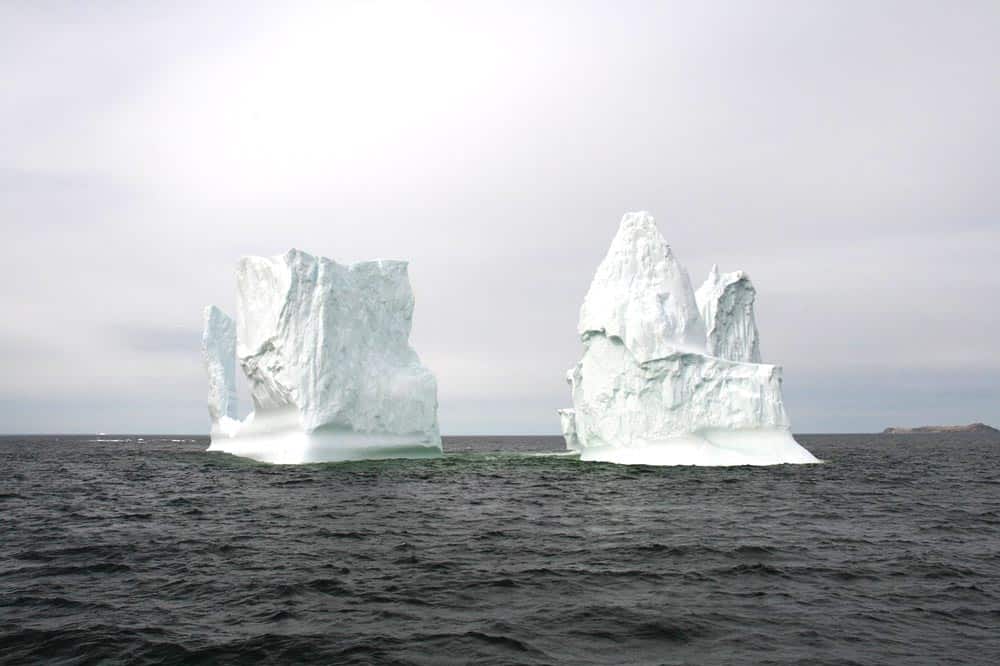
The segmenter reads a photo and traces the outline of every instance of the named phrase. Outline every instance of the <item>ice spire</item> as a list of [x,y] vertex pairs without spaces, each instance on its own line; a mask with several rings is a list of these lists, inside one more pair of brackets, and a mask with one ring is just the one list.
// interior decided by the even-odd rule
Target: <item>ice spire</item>
[[234,321],[216,306],[206,306],[203,313],[204,325],[202,343],[203,359],[209,381],[208,406],[213,425],[218,424],[223,418],[236,419],[238,414],[235,367],[236,359],[236,329]]
[[754,307],[756,291],[748,275],[741,270],[720,275],[717,265],[713,265],[706,282],[696,291],[696,300],[707,331],[707,351],[710,355],[734,361],[760,363],[759,333],[756,324]]
[[625,215],[605,257],[599,266],[581,309],[578,331],[584,339],[589,333],[603,332],[608,338],[618,338],[639,362],[665,357],[678,350],[705,351],[705,331],[688,274],[675,256],[648,213],[641,211]]

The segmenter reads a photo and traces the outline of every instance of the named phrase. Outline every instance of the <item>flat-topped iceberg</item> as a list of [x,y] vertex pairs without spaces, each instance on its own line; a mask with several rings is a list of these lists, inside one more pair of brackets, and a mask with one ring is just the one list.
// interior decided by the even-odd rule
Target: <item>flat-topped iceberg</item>
[[578,330],[585,350],[582,359],[568,373],[574,408],[559,411],[567,447],[580,453],[581,459],[632,464],[673,465],[759,465],[819,462],[793,439],[781,395],[781,367],[760,363],[759,339],[754,313],[755,290],[747,275],[741,271],[720,275],[714,266],[706,283],[695,293],[686,270],[678,261],[648,213],[626,213],[604,261],[600,265],[582,306]]
[[[297,463],[441,455],[441,443],[437,421],[437,387],[434,375],[423,366],[408,342],[414,304],[405,261],[378,260],[347,266],[293,249],[280,257],[243,257],[237,271],[238,294],[236,323],[213,305],[204,310],[203,356],[209,379],[209,410],[212,421],[211,451],[220,451],[272,463]],[[237,420],[235,359],[247,378],[254,409],[244,421]]]

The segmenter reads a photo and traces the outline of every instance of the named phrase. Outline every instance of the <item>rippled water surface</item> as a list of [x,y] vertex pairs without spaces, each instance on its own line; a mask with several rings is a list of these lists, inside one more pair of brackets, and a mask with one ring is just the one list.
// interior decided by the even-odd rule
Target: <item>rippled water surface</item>
[[1000,663],[1000,439],[979,435],[823,435],[797,438],[827,464],[762,468],[660,468],[619,466],[524,454],[562,448],[559,438],[446,438],[447,456],[435,461],[397,461],[279,467],[203,452],[208,440],[177,437],[0,437],[0,662],[117,663],[275,662],[464,664],[631,663]]

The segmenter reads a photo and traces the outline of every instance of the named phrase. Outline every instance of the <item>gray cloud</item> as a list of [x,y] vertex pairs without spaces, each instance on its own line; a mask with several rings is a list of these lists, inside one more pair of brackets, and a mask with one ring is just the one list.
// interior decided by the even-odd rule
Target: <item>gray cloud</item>
[[564,374],[581,351],[574,331],[580,301],[624,211],[650,209],[697,283],[712,264],[748,270],[757,283],[764,358],[785,365],[788,406],[797,431],[877,429],[886,422],[1000,421],[992,303],[1000,285],[993,254],[1000,245],[1000,201],[992,176],[1000,170],[997,4],[793,2],[625,3],[399,3],[295,3],[279,11],[266,5],[154,6],[8,4],[0,8],[0,70],[6,89],[0,108],[0,231],[3,235],[4,374],[0,382],[0,430],[206,430],[197,330],[206,302],[234,311],[234,264],[243,254],[277,254],[293,246],[348,262],[380,256],[409,259],[417,299],[413,344],[439,377],[442,427],[446,433],[557,433],[553,410],[569,403]]

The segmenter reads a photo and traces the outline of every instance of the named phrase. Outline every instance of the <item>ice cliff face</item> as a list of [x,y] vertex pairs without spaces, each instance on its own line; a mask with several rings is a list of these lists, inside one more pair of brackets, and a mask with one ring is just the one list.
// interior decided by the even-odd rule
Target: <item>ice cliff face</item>
[[[394,457],[419,457],[441,453],[437,421],[437,382],[408,344],[414,304],[405,262],[378,260],[347,266],[295,250],[277,257],[248,257],[241,260],[237,273],[238,293],[236,326],[216,308],[206,310],[205,355],[210,381],[210,413],[213,419],[213,439],[209,450],[224,451],[269,462],[307,462]],[[235,428],[222,428],[223,403],[215,397],[228,376],[215,370],[232,357],[233,348],[250,387],[255,412]]]
[[815,458],[793,440],[781,395],[781,368],[760,363],[758,335],[753,310],[755,290],[743,272],[719,276],[716,269],[695,295],[687,275],[647,213],[627,213],[605,259],[600,264],[582,307],[578,331],[584,346],[583,358],[568,374],[574,408],[559,411],[568,448],[579,451],[584,460],[647,464],[735,465],[816,462]]
[[755,320],[754,307],[756,292],[748,276],[741,270],[720,276],[717,266],[713,266],[708,278],[695,294],[699,310],[707,331],[707,351],[710,355],[731,360],[752,363],[760,363],[759,335]]
[[237,338],[235,324],[232,319],[215,306],[207,306],[204,311],[203,358],[209,381],[208,407],[213,424],[221,423],[223,419],[233,420],[237,418],[238,410],[235,367],[236,342]]

